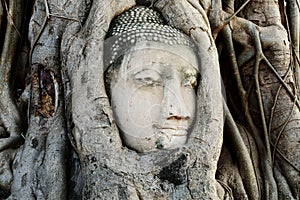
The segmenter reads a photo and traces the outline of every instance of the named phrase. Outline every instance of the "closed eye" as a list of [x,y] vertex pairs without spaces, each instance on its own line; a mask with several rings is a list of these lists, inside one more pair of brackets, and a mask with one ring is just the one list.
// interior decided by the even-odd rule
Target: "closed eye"
[[156,71],[147,69],[136,73],[133,78],[135,81],[137,83],[144,86],[161,86],[162,84],[162,78],[160,74]]

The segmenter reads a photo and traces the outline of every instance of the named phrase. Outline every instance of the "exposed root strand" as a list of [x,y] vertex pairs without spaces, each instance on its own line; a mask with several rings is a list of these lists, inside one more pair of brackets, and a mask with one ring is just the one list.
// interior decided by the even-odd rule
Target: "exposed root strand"
[[9,134],[9,138],[1,139],[0,146],[0,151],[14,144],[16,140],[19,141],[20,135],[22,131],[22,124],[21,117],[14,99],[12,94],[13,94],[10,83],[10,79],[12,74],[12,68],[13,66],[15,53],[20,37],[19,31],[21,27],[23,8],[22,9],[23,4],[21,0],[17,1],[11,0],[9,2],[9,9],[5,0],[4,3],[7,12],[8,22],[6,25],[5,37],[2,50],[0,64],[0,118],[2,121],[6,130]]
[[236,146],[236,149],[240,149],[237,152],[236,159],[237,157],[240,166],[244,166],[240,168],[240,169],[244,170],[241,172],[244,179],[246,178],[246,180],[243,180],[244,185],[248,195],[251,200],[258,199],[259,191],[256,179],[257,180],[255,172],[250,156],[237,127],[226,104],[225,100],[223,103],[225,112],[226,113],[225,122],[226,127],[227,125],[230,140],[232,141],[234,146]]
[[295,105],[296,101],[294,101],[292,109],[288,117],[284,123],[284,124],[277,137],[276,140],[275,144],[273,146],[272,161],[274,166],[275,157],[275,154],[277,147],[278,144],[281,136],[283,134],[286,127],[288,123],[289,123],[293,113],[295,109]]

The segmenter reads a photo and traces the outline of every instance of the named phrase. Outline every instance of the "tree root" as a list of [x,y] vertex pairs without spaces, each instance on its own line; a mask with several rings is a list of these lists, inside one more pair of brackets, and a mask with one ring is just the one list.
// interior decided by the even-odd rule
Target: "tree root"
[[217,179],[217,181],[223,188],[227,192],[229,197],[228,196],[229,200],[234,200],[233,194],[231,189],[226,183],[222,181]]
[[[280,85],[275,96],[273,105],[271,109],[271,113],[270,118],[268,132],[269,130],[269,137],[271,134],[272,126],[274,114],[275,108],[278,101],[279,95],[282,88],[282,85]],[[284,77],[283,81],[284,80],[285,82],[287,78],[290,70],[290,67],[289,69]]]
[[[287,125],[291,118],[296,106],[296,98],[293,103],[293,107],[286,120],[283,124],[283,126],[279,132],[275,142],[275,144],[274,144],[270,141],[271,146],[273,147],[272,158],[273,167],[274,167],[275,159],[275,154],[278,153],[279,155],[284,161],[298,172],[300,173],[300,169],[295,166],[290,160],[285,157],[283,153],[281,153],[277,146],[280,140],[280,138],[284,131]],[[271,111],[271,115],[269,125],[269,135],[271,135],[271,131],[274,114],[275,108],[277,104],[278,100],[279,94],[282,88],[282,83],[279,87],[275,97],[273,105]],[[287,81],[286,80],[289,74],[291,66],[290,66],[284,77],[283,81]],[[298,96],[296,95],[295,95],[296,97]]]
[[249,197],[249,199],[259,199],[259,192],[256,175],[255,172],[250,156],[241,136],[237,127],[226,104],[225,100],[223,103],[226,116],[225,119],[225,125],[229,131],[228,130],[229,135],[228,135],[230,139],[235,147],[235,149],[238,149],[236,157],[238,161],[242,175],[245,188]]
[[[283,153],[276,148],[275,151],[276,149],[276,151],[280,156],[281,157],[293,168],[298,172],[300,173],[300,169],[297,167],[286,158]],[[271,141],[271,145],[274,147],[275,146]]]
[[292,51],[294,55],[294,65],[296,77],[296,82],[299,90],[300,88],[300,74],[299,63],[296,62],[296,60],[299,55],[300,41],[299,42],[300,30],[300,12],[299,1],[297,0],[287,0],[286,3],[287,1],[288,16],[284,8],[284,14],[286,18],[286,20],[288,24],[288,31],[290,38]]
[[[40,94],[39,79],[39,78],[35,75],[39,73],[39,71],[38,66],[32,65],[32,56],[37,43],[39,40],[45,29],[49,19],[52,17],[68,20],[79,22],[80,26],[81,25],[80,20],[75,18],[72,18],[67,16],[63,16],[51,13],[49,8],[48,1],[49,0],[44,0],[45,13],[46,15],[44,18],[43,22],[31,46],[31,48],[29,54],[29,65],[31,68],[31,85],[30,92],[29,105],[33,106],[34,107],[34,111],[35,113],[39,112],[40,109],[36,107],[39,107],[40,95],[36,94]],[[55,104],[54,113],[51,114],[55,114],[57,108],[58,102],[58,89],[57,82],[54,77],[53,73],[50,73],[52,77],[52,80],[54,84],[55,88]],[[29,124],[31,114],[30,110],[28,110],[28,122]]]
[[274,145],[273,146],[274,150],[273,148],[272,159],[274,165],[275,155],[275,154],[277,147],[278,144],[282,134],[291,118],[295,108],[295,101],[294,101],[292,109],[288,117],[284,123],[282,128],[279,133],[276,139],[276,141]]
[[6,149],[13,148],[15,148],[19,146],[23,143],[23,139],[21,135],[17,135],[15,136],[11,136],[7,138],[1,138],[0,141],[0,152],[1,152]]
[[23,11],[23,1],[21,0],[16,1],[10,0],[9,3],[9,9],[7,6],[6,1],[4,2],[6,6],[7,10],[7,22],[4,42],[2,52],[1,54],[0,67],[0,118],[4,125],[5,129],[9,134],[9,138],[0,139],[0,151],[13,146],[14,145],[19,144],[19,140],[22,139],[20,135],[22,131],[22,124],[21,117],[16,104],[13,98],[13,94],[12,89],[10,83],[12,68],[14,63],[14,59],[15,53],[19,39],[19,31],[21,27]]
[[213,38],[216,39],[219,32],[225,28],[225,26],[227,26],[233,18],[235,18],[238,13],[251,1],[249,0],[245,1],[242,6],[230,16],[227,19],[220,21],[220,15],[219,11],[222,10],[221,7],[221,1],[219,0],[213,0],[213,8],[212,15],[214,19],[214,22],[215,26],[212,31]]
[[265,145],[260,136],[260,132],[254,123],[251,115],[249,110],[248,101],[248,95],[245,90],[243,85],[242,82],[236,58],[232,40],[231,32],[228,25],[227,25],[227,29],[225,26],[223,33],[225,38],[225,44],[227,44],[227,48],[230,55],[230,59],[234,72],[235,79],[237,83],[239,94],[239,95],[241,99],[242,108],[245,114],[245,118],[251,129],[254,138],[261,157],[261,165],[263,173],[265,176],[265,180],[264,178],[265,184],[265,192],[267,197],[272,199],[269,195],[273,194],[273,198],[277,197],[277,193],[276,184],[274,178],[272,174],[271,162],[271,158],[269,157],[268,156]]
[[[257,94],[258,101],[262,119],[263,128],[264,142],[261,138],[260,132],[257,128],[253,121],[252,117],[249,110],[248,101],[248,95],[245,90],[241,80],[241,77],[239,73],[239,66],[236,58],[232,40],[233,36],[230,31],[229,27],[225,27],[223,33],[227,47],[231,60],[230,60],[233,67],[235,80],[236,80],[243,110],[245,114],[245,118],[250,127],[252,131],[253,136],[256,142],[261,158],[261,163],[262,171],[264,175],[265,197],[268,199],[278,199],[276,183],[273,176],[272,169],[271,155],[270,146],[270,142],[268,134],[262,102],[261,98],[259,82],[258,81],[258,70],[261,60],[267,60],[262,53],[260,40],[259,35],[259,27],[252,23],[246,20],[239,18],[234,18],[232,25],[233,29],[238,28],[243,30],[247,34],[244,36],[250,36],[255,44],[255,47],[257,51],[256,56],[256,62],[254,72],[256,74],[255,83]],[[275,71],[280,78],[281,78],[273,67],[272,67]],[[289,88],[285,85],[287,89]]]

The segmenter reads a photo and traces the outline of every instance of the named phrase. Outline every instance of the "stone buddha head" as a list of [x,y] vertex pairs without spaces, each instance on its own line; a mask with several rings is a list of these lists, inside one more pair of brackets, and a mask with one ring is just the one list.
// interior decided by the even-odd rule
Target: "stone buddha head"
[[186,143],[188,138],[189,133],[193,126],[196,110],[196,97],[195,93],[198,79],[198,68],[197,51],[195,46],[191,40],[183,33],[165,24],[160,15],[155,11],[145,7],[135,7],[130,10],[125,12],[119,16],[113,21],[109,32],[105,42],[105,52],[104,56],[106,69],[105,72],[106,84],[106,88],[110,98],[115,120],[125,145],[139,152],[146,152],[161,149],[170,149],[180,147]]

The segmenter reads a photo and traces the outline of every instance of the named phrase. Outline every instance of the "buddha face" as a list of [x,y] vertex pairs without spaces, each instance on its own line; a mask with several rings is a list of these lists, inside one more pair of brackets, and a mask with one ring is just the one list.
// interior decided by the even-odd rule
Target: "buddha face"
[[192,127],[195,115],[196,103],[195,88],[197,84],[198,67],[197,58],[191,48],[183,46],[173,46],[152,42],[145,42],[137,45],[125,54],[120,67],[112,72],[110,85],[111,103],[115,119],[125,144],[129,147],[139,152],[143,152],[152,151],[158,149],[167,149],[179,147],[186,143],[189,131]]

